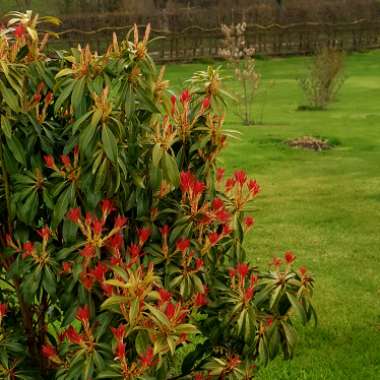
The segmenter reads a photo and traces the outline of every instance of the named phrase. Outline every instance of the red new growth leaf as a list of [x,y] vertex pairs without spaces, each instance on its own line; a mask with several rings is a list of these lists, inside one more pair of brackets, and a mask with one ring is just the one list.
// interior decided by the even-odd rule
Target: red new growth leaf
[[164,226],[160,228],[160,231],[163,236],[168,236],[168,235],[170,231],[170,227],[168,225],[164,225]]
[[118,233],[109,238],[107,241],[107,245],[111,248],[116,249],[120,249],[123,244],[124,240],[122,234]]
[[224,168],[217,168],[216,171],[216,178],[217,182],[223,181],[222,180],[224,176],[225,170]]
[[161,288],[158,290],[160,299],[160,303],[164,303],[168,302],[171,298],[171,293],[165,289],[163,288]]
[[124,339],[125,331],[125,326],[124,324],[120,324],[117,328],[111,327],[111,330],[117,341],[122,341]]
[[182,104],[185,104],[190,102],[191,98],[191,97],[190,93],[188,89],[185,89],[180,96],[180,100]]
[[120,215],[116,217],[114,227],[116,229],[121,229],[125,227],[127,223],[127,218],[123,216]]
[[247,185],[250,192],[251,192],[252,196],[254,196],[259,193],[260,189],[260,187],[256,180],[250,180]]
[[121,341],[119,341],[116,348],[116,358],[120,360],[121,359],[125,357],[126,345],[126,344]]
[[81,213],[80,208],[74,208],[70,210],[69,211],[67,214],[67,218],[74,223],[78,223],[81,217]]
[[93,216],[90,212],[86,212],[85,218],[85,222],[86,226],[91,226],[93,220]]
[[189,192],[195,180],[193,176],[190,171],[184,172],[183,170],[180,174],[180,187],[182,192]]
[[246,277],[249,271],[249,265],[246,263],[239,263],[238,265],[237,263],[236,270],[237,272],[243,280]]
[[229,368],[231,368],[232,369],[237,367],[241,362],[241,360],[238,355],[233,355],[233,356],[229,358],[228,363]]
[[145,367],[152,367],[154,364],[155,366],[155,361],[153,361],[154,357],[154,352],[152,347],[150,345],[142,356],[140,356],[141,364]]
[[7,314],[8,308],[6,304],[2,303],[1,305],[0,303],[0,319],[4,317]]
[[251,274],[250,281],[250,286],[253,287],[256,283],[258,279],[257,276],[256,276],[253,274]]
[[48,105],[51,103],[54,97],[53,93],[50,91],[49,91],[46,96],[45,99],[45,104]]
[[44,158],[45,165],[49,168],[51,169],[55,168],[55,162],[53,156],[49,155],[46,155],[42,158]]
[[92,274],[83,272],[80,276],[80,280],[82,284],[87,290],[91,290],[94,285],[95,281],[95,279]]
[[46,86],[44,82],[40,82],[37,87],[37,93],[41,93],[41,91],[43,91]]
[[236,277],[236,270],[235,268],[231,268],[230,270],[229,268],[229,275],[230,279],[232,279]]
[[101,283],[103,281],[108,270],[108,266],[103,263],[99,262],[98,263],[95,268],[94,267],[91,271],[91,274],[95,277],[97,281]]
[[145,243],[149,238],[151,233],[151,229],[149,228],[142,228],[138,230],[138,234],[139,242],[140,246],[144,245]]
[[46,344],[42,346],[42,355],[47,358],[50,359],[58,355],[57,354],[55,347],[49,344]]
[[23,244],[23,250],[24,252],[23,257],[31,256],[34,250],[34,246],[32,242],[28,241]]
[[82,324],[86,324],[89,322],[90,314],[89,307],[86,305],[82,307],[79,307],[77,310],[76,317]]
[[95,247],[91,244],[87,244],[82,250],[80,254],[81,254],[82,257],[91,258],[95,256]]
[[244,296],[244,300],[245,302],[249,302],[252,298],[254,293],[254,288],[252,287],[248,287],[250,288],[246,289]]
[[63,272],[66,273],[71,273],[72,267],[72,263],[68,262],[63,262],[62,267]]
[[228,191],[232,190],[235,185],[236,181],[232,178],[228,178],[225,185],[226,191]]
[[197,270],[201,269],[204,265],[204,260],[200,258],[196,258],[195,262],[196,270]]
[[294,252],[288,251],[284,254],[285,262],[286,260],[287,264],[289,264],[293,263],[295,261],[296,257],[293,253]]
[[197,293],[194,300],[194,305],[197,307],[201,307],[207,305],[207,299],[206,294],[202,293]]
[[211,103],[210,100],[210,98],[208,97],[204,99],[202,103],[202,108],[205,110],[209,108]]
[[168,303],[168,305],[167,305],[165,313],[168,318],[169,319],[170,319],[174,316],[176,308],[174,304],[172,303]]
[[81,343],[83,339],[81,335],[77,332],[73,326],[71,326],[66,330],[65,335],[65,336],[69,341],[70,343],[75,344],[79,344]]
[[136,244],[131,244],[129,248],[129,252],[131,257],[134,258],[135,258],[139,257],[140,253],[140,247]]
[[177,241],[176,246],[177,250],[184,252],[188,249],[190,245],[190,241],[189,239],[181,238],[181,239]]
[[95,235],[100,235],[102,233],[103,229],[103,227],[104,223],[100,220],[96,218],[96,219],[93,220],[92,225],[92,230]]
[[214,198],[212,202],[212,208],[216,211],[224,207],[224,202],[219,198]]
[[223,226],[222,234],[226,236],[227,235],[228,235],[233,231],[231,227],[227,224]]
[[49,240],[50,234],[51,232],[49,227],[47,226],[44,227],[37,231],[38,235],[45,241]]
[[282,262],[282,260],[280,258],[276,257],[274,258],[273,259],[271,264],[277,268],[279,268],[281,266]]
[[115,208],[112,201],[108,199],[105,199],[101,201],[101,206],[102,214],[105,216],[109,214],[110,213],[115,210]]
[[208,238],[211,244],[211,246],[215,246],[219,240],[220,237],[218,233],[217,232],[213,232],[208,235]]
[[305,275],[307,272],[307,268],[303,266],[299,268],[299,272],[300,272],[302,276],[306,276]]
[[225,224],[229,222],[231,218],[231,214],[227,211],[223,209],[222,209],[218,211],[217,211],[215,215],[217,219],[220,223]]
[[170,97],[172,107],[171,108],[171,114],[173,117],[175,112],[176,106],[176,101],[177,99],[175,95],[172,95],[171,98]]
[[20,23],[15,27],[14,34],[16,38],[21,38],[25,35],[26,31],[26,29],[24,25]]
[[249,228],[253,226],[254,224],[254,218],[250,216],[246,216],[244,219],[244,223],[247,228]]
[[238,183],[242,186],[246,182],[247,178],[246,172],[242,170],[238,170],[234,172],[234,177],[237,183]]
[[71,166],[71,161],[69,156],[67,155],[61,155],[60,158],[62,163],[66,168],[70,168]]
[[205,184],[203,182],[199,181],[195,181],[192,187],[193,194],[196,196],[197,195],[201,195],[204,191],[206,188]]

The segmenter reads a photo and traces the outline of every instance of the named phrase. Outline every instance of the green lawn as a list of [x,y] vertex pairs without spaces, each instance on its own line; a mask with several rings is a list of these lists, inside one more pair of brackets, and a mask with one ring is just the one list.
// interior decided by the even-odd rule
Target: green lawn
[[[255,218],[258,223],[247,244],[252,262],[265,266],[274,255],[280,255],[289,248],[297,254],[300,264],[306,264],[315,275],[316,281],[315,303],[320,319],[318,328],[311,326],[301,330],[299,346],[292,362],[277,360],[260,373],[259,380],[305,379],[310,380],[324,379],[345,380],[378,379],[380,375],[380,137],[380,52],[348,56],[346,71],[348,78],[338,98],[328,111],[302,112],[295,110],[303,100],[295,78],[307,68],[308,58],[295,58],[264,60],[257,62],[263,77],[263,86],[273,79],[276,85],[269,91],[264,112],[264,125],[244,128],[234,116],[228,115],[226,125],[242,132],[241,141],[231,141],[223,156],[224,163],[230,172],[236,168],[243,168],[258,179],[263,190],[256,202]],[[340,142],[335,149],[321,153],[291,149],[283,144],[283,140],[304,135],[318,135]],[[190,77],[192,72],[201,69],[206,65],[194,64],[169,66],[167,75],[177,87],[183,78]],[[261,112],[265,97],[263,92],[256,107]]]

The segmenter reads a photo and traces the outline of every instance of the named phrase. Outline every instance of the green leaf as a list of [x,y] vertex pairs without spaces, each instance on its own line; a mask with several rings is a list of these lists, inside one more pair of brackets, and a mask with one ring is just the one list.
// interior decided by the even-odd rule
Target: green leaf
[[154,145],[152,152],[152,162],[154,167],[158,168],[162,157],[164,153],[164,151],[161,146],[162,145],[158,143]]
[[27,224],[33,224],[35,216],[36,216],[38,209],[39,202],[38,193],[35,191],[33,191],[24,202],[18,209],[18,214],[21,220],[25,222]]
[[102,132],[102,141],[104,150],[106,154],[110,161],[114,163],[117,159],[118,154],[118,150],[117,141],[113,133],[109,127],[103,125]]
[[170,327],[170,323],[166,315],[156,308],[148,304],[146,304],[146,306],[149,310],[151,314],[154,318],[157,321],[168,328]]
[[288,292],[287,291],[287,296],[292,306],[300,318],[303,325],[304,324],[305,325],[307,321],[307,318],[306,313],[303,307],[300,302],[295,296]]
[[55,77],[55,79],[59,79],[60,78],[68,75],[72,75],[74,72],[75,71],[69,68],[65,68],[58,72],[58,73]]
[[137,93],[139,97],[139,103],[140,109],[146,110],[152,113],[158,113],[160,112],[153,100],[149,97],[143,89],[139,88],[137,91]]
[[103,161],[100,166],[98,171],[97,171],[95,183],[95,190],[96,192],[100,192],[103,187],[105,182],[107,178],[108,171],[109,165],[108,166],[109,161],[108,160],[104,158]]
[[138,314],[139,316],[140,307],[140,303],[139,298],[137,298],[132,301],[131,306],[129,312],[129,323],[131,328],[133,328],[135,324]]
[[53,228],[56,228],[57,226],[62,220],[66,214],[68,210],[71,190],[70,188],[66,188],[61,194],[58,199],[54,208],[53,213],[52,224]]
[[145,353],[147,349],[151,344],[148,333],[146,330],[140,330],[137,334],[135,341],[135,345],[137,353],[141,356]]
[[128,303],[129,302],[129,298],[124,296],[113,296],[105,300],[101,305],[101,309],[104,310],[109,308],[115,305],[119,305],[121,304]]
[[259,342],[259,357],[264,366],[266,366],[269,360],[269,354],[267,342],[265,338],[265,336],[262,336]]
[[6,104],[10,107],[12,111],[17,112],[21,111],[20,110],[18,99],[16,95],[11,89],[7,88],[1,80],[0,81],[0,92]]
[[56,293],[56,279],[52,271],[46,266],[44,269],[42,281],[42,284],[47,293],[52,297],[54,297]]
[[14,134],[12,137],[6,139],[7,144],[14,157],[18,162],[24,166],[26,166],[26,154],[23,146],[19,140]]
[[283,289],[282,285],[278,285],[273,291],[271,295],[270,304],[270,309],[273,309],[274,306],[277,305],[282,294],[282,289]]
[[91,119],[91,125],[94,129],[95,128],[98,126],[99,122],[101,119],[103,115],[102,111],[98,109],[96,109]]
[[90,154],[90,150],[89,150],[93,139],[97,130],[96,128],[93,128],[91,124],[89,124],[81,131],[79,139],[79,144],[81,151],[87,156],[91,155]]
[[76,112],[79,110],[83,101],[85,85],[86,85],[86,79],[87,79],[84,75],[83,77],[76,81],[75,81],[73,89],[71,96],[71,102]]
[[116,378],[121,379],[123,378],[121,374],[115,370],[112,370],[108,369],[110,370],[105,370],[101,372],[97,375],[96,379],[111,379]]
[[163,167],[164,173],[169,181],[176,187],[178,187],[179,183],[179,170],[175,158],[168,153],[169,152],[165,152],[163,158]]
[[92,111],[86,113],[77,120],[75,122],[72,126],[72,133],[75,134],[79,128],[89,117],[92,113]]
[[64,89],[60,94],[55,102],[54,106],[54,110],[56,114],[58,111],[62,106],[65,101],[70,95],[72,92],[74,85],[76,82],[75,80],[71,80],[70,82]]
[[286,341],[288,352],[284,354],[287,354],[290,359],[293,355],[293,351],[296,344],[297,338],[294,328],[289,324],[286,322],[282,322],[281,325],[283,328],[284,333],[286,338]]
[[4,134],[6,138],[11,138],[12,134],[12,130],[10,122],[8,118],[3,115],[1,115],[1,127]]
[[62,235],[63,233],[63,238],[65,243],[71,243],[76,241],[77,233],[78,229],[78,225],[74,223],[67,219],[65,219],[63,224]]

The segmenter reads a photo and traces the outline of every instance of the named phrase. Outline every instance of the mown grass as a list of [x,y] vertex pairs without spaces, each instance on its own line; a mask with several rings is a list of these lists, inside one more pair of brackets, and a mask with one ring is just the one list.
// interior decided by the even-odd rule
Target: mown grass
[[[319,325],[300,329],[300,341],[293,361],[287,362],[279,359],[258,374],[260,380],[376,379],[380,378],[380,210],[380,52],[348,55],[346,69],[347,79],[337,100],[327,111],[297,111],[297,106],[304,103],[296,79],[307,67],[309,58],[270,59],[258,61],[258,68],[262,75],[264,89],[274,80],[274,86],[260,94],[255,108],[259,114],[264,106],[263,125],[244,127],[230,111],[225,124],[243,133],[240,141],[231,141],[222,158],[229,172],[242,167],[260,182],[263,191],[255,204],[256,226],[247,243],[251,261],[264,267],[275,256],[289,249],[296,253],[300,264],[306,264],[316,277],[315,303],[319,316]],[[322,152],[295,150],[286,146],[282,141],[304,135],[323,136],[338,144],[334,149]],[[184,77],[188,79],[195,70],[204,69],[205,64],[169,65],[167,75],[178,89]],[[230,80],[228,86],[236,86]]]

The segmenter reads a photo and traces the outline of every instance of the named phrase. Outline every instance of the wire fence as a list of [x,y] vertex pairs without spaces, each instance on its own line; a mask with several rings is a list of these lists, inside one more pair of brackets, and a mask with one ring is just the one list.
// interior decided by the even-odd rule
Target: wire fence
[[[326,46],[339,48],[349,51],[359,51],[380,48],[380,22],[363,19],[348,23],[333,24],[312,22],[302,23],[295,23],[287,25],[275,24],[265,25],[253,24],[247,25],[246,42],[249,47],[255,48],[256,54],[276,56],[297,55],[313,53],[319,46]],[[220,50],[223,45],[223,35],[220,28],[205,28],[194,24],[181,30],[171,31],[166,28],[152,28],[152,37],[161,37],[150,46],[150,51],[157,61],[162,62],[172,61],[177,62],[184,62],[202,58],[220,58]],[[65,49],[78,44],[84,45],[89,44],[94,49],[102,53],[108,47],[114,31],[121,40],[132,27],[132,23],[120,25],[120,19],[115,23],[111,17],[108,25],[92,30],[88,28],[82,30],[76,27],[65,29],[58,31],[60,39],[50,42],[52,46]],[[140,29],[144,29],[147,22],[143,22],[138,24]]]

